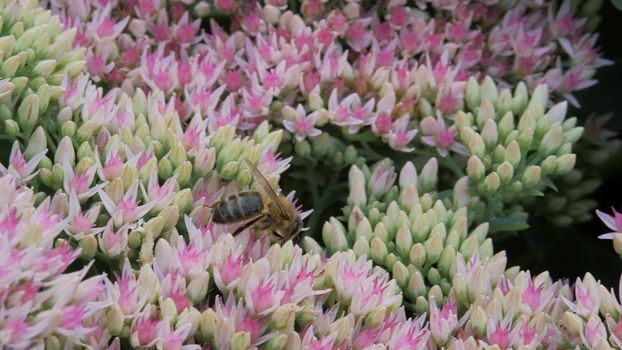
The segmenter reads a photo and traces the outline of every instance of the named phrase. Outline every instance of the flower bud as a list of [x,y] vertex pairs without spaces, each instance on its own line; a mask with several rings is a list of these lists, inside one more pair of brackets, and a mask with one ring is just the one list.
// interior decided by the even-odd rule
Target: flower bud
[[477,110],[476,122],[478,127],[483,129],[485,122],[490,119],[494,120],[496,116],[495,108],[492,102],[488,100],[482,100],[481,104]]
[[488,119],[484,124],[481,135],[487,150],[492,150],[498,141],[498,135],[496,123],[493,119]]
[[104,320],[104,324],[109,333],[114,336],[120,334],[123,327],[124,322],[124,316],[118,305],[119,304],[113,304],[109,309],[106,315]]
[[555,152],[561,145],[564,139],[563,136],[563,131],[561,126],[559,122],[555,123],[543,137],[542,141],[538,150],[538,154],[541,156],[544,156],[555,153]]
[[383,307],[378,307],[371,311],[365,316],[364,323],[367,327],[380,327],[383,323],[385,320],[387,310]]
[[184,187],[188,185],[189,185],[191,179],[192,173],[192,165],[190,161],[186,161],[182,163],[175,169],[174,174],[180,187]]
[[160,312],[162,316],[163,320],[164,319],[168,318],[170,320],[171,324],[175,323],[177,319],[177,309],[175,304],[173,300],[169,297],[165,299],[160,301]]
[[36,155],[46,150],[47,146],[47,140],[45,134],[45,132],[42,127],[38,127],[31,135],[28,141],[28,144],[23,154],[26,159],[30,159]]
[[235,333],[232,337],[230,341],[230,349],[233,350],[247,350],[250,346],[251,342],[250,333],[245,331],[240,331]]
[[479,243],[477,237],[473,236],[469,236],[468,238],[463,241],[460,247],[460,253],[467,259],[471,258],[472,255],[476,252],[479,247]]
[[203,340],[208,340],[213,338],[216,331],[217,324],[220,320],[219,316],[216,313],[213,309],[209,308],[202,313],[199,323],[199,327],[198,330],[199,334]]
[[282,333],[278,333],[278,334],[268,340],[265,345],[265,349],[270,350],[283,350],[288,349],[287,344],[288,340],[288,336],[287,335]]
[[574,168],[574,167],[576,163],[576,155],[574,154],[566,154],[557,158],[557,164],[555,172],[555,175],[562,175],[567,173]]
[[521,153],[519,144],[515,141],[511,141],[507,146],[505,159],[515,168],[517,168],[521,160]]
[[422,170],[418,179],[418,189],[422,192],[427,192],[434,189],[436,187],[438,179],[437,175],[438,173],[438,160],[434,157],[429,159],[424,166]]
[[309,103],[309,107],[311,111],[317,111],[323,108],[324,106],[324,102],[321,96],[320,97],[320,93],[319,89],[313,89],[310,93],[308,99]]
[[487,100],[488,100],[493,103],[497,102],[498,96],[498,92],[497,87],[493,80],[490,76],[486,76],[483,81],[480,88],[480,92],[482,101]]
[[[364,256],[369,256],[369,249],[370,249],[368,241],[365,237],[358,237],[355,242],[352,248],[357,257]],[[319,251],[322,252],[322,250]]]
[[568,131],[564,132],[563,138],[563,142],[566,143],[570,143],[574,144],[574,143],[578,142],[582,135],[583,135],[584,129],[583,127],[574,127]]
[[501,181],[499,175],[495,172],[491,172],[493,173],[488,174],[484,180],[484,184],[483,182],[485,192],[490,194],[494,193],[499,189]]
[[476,133],[473,133],[468,143],[467,144],[469,152],[472,155],[482,158],[485,156],[485,146],[484,141],[480,135]]
[[485,335],[487,325],[488,317],[485,312],[481,307],[477,306],[470,316],[468,321],[476,334],[479,336]]
[[170,228],[176,225],[179,218],[180,212],[180,208],[176,205],[171,205],[159,213],[158,216],[159,217],[163,220],[164,228]]
[[189,297],[193,304],[196,305],[200,304],[205,298],[207,294],[208,289],[210,280],[209,272],[205,271],[200,271],[197,276],[193,277],[188,285],[187,289]]
[[443,240],[444,238],[440,232],[434,231],[430,236],[424,243],[424,245],[427,257],[426,263],[435,263],[438,261],[443,250]]
[[272,314],[270,325],[271,329],[276,330],[293,330],[296,317],[296,313],[298,308],[298,305],[290,303],[279,306]]
[[524,174],[523,173],[522,182],[523,184],[526,188],[530,188],[535,186],[540,182],[541,176],[541,170],[539,166],[533,166],[533,165],[527,167]]
[[569,311],[565,311],[562,317],[562,322],[568,332],[575,336],[578,336],[583,333],[584,323],[581,317]]
[[474,77],[470,77],[468,80],[465,92],[465,98],[467,106],[470,110],[474,110],[475,108],[480,106],[481,101],[480,96],[480,90],[479,85]]
[[297,142],[294,144],[294,148],[297,155],[301,157],[306,158],[310,156],[311,154],[311,146],[309,142],[305,140],[301,141],[303,142]]
[[382,266],[385,262],[388,252],[387,248],[383,240],[377,237],[374,237],[371,242],[370,249],[370,254],[375,263]]
[[188,333],[187,338],[190,338],[194,336],[198,329],[201,317],[200,313],[195,307],[190,307],[183,310],[179,316],[175,326],[176,329],[179,329],[187,324],[191,324]]
[[502,183],[506,184],[510,182],[514,175],[514,171],[512,165],[507,161],[502,162],[497,168],[497,172]]
[[32,94],[25,97],[22,101],[17,110],[17,118],[20,128],[28,132],[33,129],[36,124],[38,120],[39,112],[39,98],[37,94]]
[[393,264],[392,269],[392,276],[395,280],[400,288],[406,288],[410,279],[410,275],[407,267],[400,261],[397,261]]
[[322,236],[323,240],[327,247],[331,252],[344,251],[348,248],[348,242],[345,234],[345,230],[342,224],[336,219],[331,217],[329,221],[324,224],[322,231]]
[[303,247],[305,251],[305,252],[310,253],[321,254],[323,251],[322,247],[319,244],[319,243],[312,238],[306,235],[303,239]]
[[412,245],[412,236],[410,230],[406,224],[400,226],[397,232],[395,240],[397,253],[404,259],[408,258]]
[[86,235],[79,240],[80,254],[80,259],[87,261],[92,260],[98,250],[98,243],[96,238],[92,235]]
[[538,105],[541,109],[545,109],[547,105],[549,99],[549,95],[548,88],[546,84],[539,84],[535,89],[533,93],[531,98],[530,103],[534,103]]
[[484,177],[486,169],[483,163],[479,157],[473,155],[468,159],[467,163],[467,167],[466,171],[468,176],[471,181],[476,182],[480,181]]
[[340,343],[351,335],[352,330],[353,326],[352,321],[353,323],[353,318],[346,316],[344,316],[333,322],[329,327],[330,333],[335,335],[335,342]]

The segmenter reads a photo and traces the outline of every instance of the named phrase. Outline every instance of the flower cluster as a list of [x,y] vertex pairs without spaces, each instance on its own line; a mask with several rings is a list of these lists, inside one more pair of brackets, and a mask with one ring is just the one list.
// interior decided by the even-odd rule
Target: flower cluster
[[58,238],[69,225],[56,201],[47,198],[42,201],[31,189],[21,186],[18,180],[13,175],[0,171],[0,291],[0,347],[31,348],[57,344],[61,338],[71,345],[86,341],[92,331],[93,322],[103,308],[109,305],[105,289],[106,275],[86,276],[91,264],[73,272],[67,269],[81,253],[79,249],[73,249],[68,242]]
[[85,49],[71,47],[77,34],[75,29],[64,30],[59,18],[40,8],[36,0],[28,1],[7,1],[0,2],[0,131],[8,137],[22,137],[27,139],[36,126],[42,124],[47,125],[45,120],[38,119],[54,106],[63,92],[61,85],[63,79],[76,77],[83,70]]

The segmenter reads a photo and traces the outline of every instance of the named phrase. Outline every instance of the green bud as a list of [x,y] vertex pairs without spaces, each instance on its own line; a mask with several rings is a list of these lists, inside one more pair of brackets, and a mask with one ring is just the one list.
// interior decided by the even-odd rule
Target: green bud
[[230,349],[233,350],[247,350],[250,346],[251,342],[250,333],[245,331],[239,331],[234,334],[231,339],[230,344]]
[[239,167],[239,163],[236,161],[231,161],[225,165],[220,173],[220,177],[224,180],[226,181],[230,181],[236,177]]
[[311,146],[308,141],[304,140],[301,142],[296,142],[294,146],[295,151],[297,155],[302,157],[305,158],[310,156],[311,154]]
[[375,263],[382,266],[385,262],[386,257],[388,253],[387,247],[383,241],[379,237],[374,237],[371,242],[370,249],[370,254]]
[[536,103],[543,111],[547,106],[548,101],[549,97],[548,88],[546,84],[539,84],[534,91],[530,101],[530,103]]
[[538,151],[539,156],[545,156],[554,153],[561,145],[563,141],[563,131],[560,123],[556,121],[556,123],[552,125],[548,132],[544,135]]
[[484,100],[488,100],[493,103],[497,102],[498,96],[498,92],[497,87],[493,80],[490,76],[486,76],[483,81],[480,88],[481,99]]
[[202,340],[206,341],[212,339],[213,339],[214,335],[216,331],[217,324],[220,322],[220,318],[213,309],[209,308],[202,313],[199,323],[198,332]]
[[555,172],[555,175],[562,175],[567,173],[574,168],[574,167],[576,163],[576,155],[574,154],[566,154],[557,158],[557,164]]
[[480,258],[484,259],[485,258],[492,257],[493,253],[493,247],[492,240],[488,237],[480,246],[479,250],[480,256]]
[[272,314],[270,324],[270,328],[274,330],[293,330],[296,317],[296,313],[298,309],[298,305],[290,303],[279,306]]
[[490,119],[494,120],[496,116],[495,108],[491,101],[487,100],[483,100],[477,112],[477,117],[476,119],[478,128],[483,128],[485,122]]
[[469,110],[473,110],[480,105],[480,92],[479,85],[474,77],[470,77],[467,83],[465,94],[465,98],[467,106]]
[[507,161],[502,162],[497,168],[497,172],[502,183],[505,184],[509,183],[513,177],[514,173],[514,171],[512,165]]
[[184,187],[188,185],[189,185],[192,174],[192,165],[190,161],[186,161],[182,163],[175,169],[175,174],[177,177],[177,181],[180,186],[180,187]]
[[20,133],[20,129],[19,124],[15,121],[11,119],[7,120],[5,120],[5,126],[4,124],[5,131],[4,131],[6,135],[10,137],[14,137],[18,134]]
[[[369,244],[367,239],[363,237],[358,237],[360,238],[357,238],[352,248],[357,257],[364,256],[369,256],[369,248],[370,250]],[[323,251],[321,247],[320,246],[319,254]],[[307,238],[306,236],[305,239]]]
[[501,181],[499,175],[495,172],[491,172],[493,173],[488,174],[484,180],[483,186],[485,191],[490,194],[494,193],[499,189]]
[[25,97],[21,103],[17,110],[17,114],[18,120],[20,126],[23,130],[28,131],[32,130],[36,124],[38,120],[39,108],[39,98],[36,94],[32,94]]
[[24,152],[24,156],[26,159],[30,159],[37,154],[47,149],[47,141],[46,137],[45,132],[42,127],[38,127],[31,135],[28,141],[28,144]]
[[[380,239],[384,242],[388,242],[389,240],[389,233],[384,223],[385,222],[380,222],[375,226],[374,231],[374,235],[375,237]],[[384,220],[389,224],[390,220]]]
[[417,184],[418,188],[421,192],[427,192],[432,190],[436,187],[438,179],[438,161],[435,157],[431,157],[426,163],[420,173]]
[[419,314],[423,314],[428,312],[429,310],[429,304],[425,296],[420,296],[416,298],[415,305],[415,313]]
[[425,295],[427,291],[426,292],[426,287],[425,282],[421,273],[416,269],[412,274],[409,282],[408,287],[405,292],[411,299],[415,299],[419,296]]
[[344,155],[344,160],[346,164],[355,164],[358,156],[357,153],[355,146],[350,145],[348,147],[347,145]]
[[526,188],[530,188],[536,185],[540,182],[541,176],[541,170],[539,166],[533,166],[533,165],[527,167],[524,174],[523,173],[522,182],[523,184]]
[[512,103],[513,101],[511,92],[507,89],[503,89],[499,95],[499,98],[496,104],[498,111],[497,110],[498,115],[502,115],[507,113],[511,111],[512,107]]
[[422,267],[425,264],[427,257],[426,249],[423,244],[419,243],[416,243],[416,244],[412,246],[410,250],[409,255],[410,262],[414,265],[418,267]]
[[311,140],[312,148],[312,153],[314,157],[321,158],[328,154],[332,148],[332,141],[330,138],[330,134],[326,133],[322,133]]
[[468,322],[471,326],[474,331],[478,336],[482,336],[486,334],[487,325],[488,317],[485,312],[481,307],[477,306],[471,315]]
[[81,238],[79,242],[80,254],[79,258],[86,261],[90,261],[94,257],[97,252],[98,248],[98,243],[96,239],[93,235],[86,235]]
[[190,188],[186,188],[176,193],[174,197],[173,204],[178,206],[180,214],[188,213],[192,210],[193,202],[193,197],[192,192]]
[[484,165],[480,158],[474,155],[468,158],[466,171],[468,176],[471,181],[476,182],[480,181],[484,176],[486,170]]
[[428,239],[424,242],[424,246],[426,251],[427,258],[426,263],[435,263],[438,261],[443,250],[443,240],[444,238],[441,233],[437,232],[433,232]]
[[[164,228],[171,228],[176,225],[179,218],[180,212],[180,208],[176,205],[172,205],[162,210],[158,215],[163,221]],[[178,194],[176,194],[175,198],[178,198]]]
[[477,237],[473,236],[468,236],[462,243],[460,247],[460,250],[461,254],[466,258],[464,259],[470,259],[472,255],[476,252],[479,247],[479,243]]
[[518,140],[521,149],[527,150],[530,149],[534,138],[534,129],[532,128],[528,128],[521,132],[520,132]]
[[456,253],[452,245],[447,245],[443,250],[443,251],[438,262],[438,269],[441,274],[445,276],[449,276],[450,270],[453,265],[454,265],[455,261]]
[[385,319],[387,310],[383,307],[378,307],[371,311],[366,314],[364,319],[364,323],[366,327],[378,327],[384,323]]
[[492,150],[498,141],[498,135],[496,123],[493,119],[487,119],[484,124],[481,135],[487,150]]
[[408,283],[410,279],[410,275],[408,270],[404,264],[400,261],[397,261],[393,264],[392,269],[392,276],[396,281],[399,287],[403,289],[403,288],[407,287]]
[[517,168],[520,163],[521,159],[521,150],[520,146],[517,141],[512,141],[507,146],[505,159],[515,168]]
[[545,176],[551,175],[555,172],[557,165],[557,157],[553,155],[549,155],[551,156],[547,156],[541,164],[542,175]]
[[562,322],[568,332],[575,336],[583,335],[584,323],[580,316],[569,311],[565,311],[562,317]]
[[563,142],[566,143],[574,143],[578,142],[582,135],[583,135],[584,129],[583,127],[575,127],[566,132],[564,132],[563,138]]
[[326,246],[331,252],[344,251],[348,249],[348,242],[345,234],[345,230],[342,224],[335,218],[331,217],[329,221],[324,224],[322,231],[322,237],[324,242]]
[[63,349],[63,348],[60,341],[58,337],[54,335],[49,335],[44,338],[44,349],[49,350],[59,350]]
[[287,346],[288,336],[282,333],[278,333],[267,341],[265,345],[265,349],[268,350],[283,350],[287,349]]
[[93,136],[98,128],[98,126],[92,121],[87,121],[78,128],[77,135],[78,142],[83,143],[81,142],[89,141]]
[[412,245],[412,236],[410,230],[406,224],[400,226],[397,232],[396,239],[395,238],[397,252],[401,257],[405,259],[409,256]]

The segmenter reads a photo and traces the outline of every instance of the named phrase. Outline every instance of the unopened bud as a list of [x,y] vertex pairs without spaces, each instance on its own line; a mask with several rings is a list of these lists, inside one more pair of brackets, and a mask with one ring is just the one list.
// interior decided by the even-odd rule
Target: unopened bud
[[249,332],[243,331],[239,331],[232,336],[230,343],[230,349],[233,350],[247,350],[250,346],[251,341],[250,334]]
[[527,167],[524,174],[523,173],[522,181],[523,185],[527,188],[530,188],[536,185],[540,182],[541,176],[541,170],[539,166],[532,166],[534,165]]
[[372,259],[379,265],[384,265],[385,261],[388,251],[386,246],[383,240],[377,237],[374,237],[371,242],[370,249],[370,254]]

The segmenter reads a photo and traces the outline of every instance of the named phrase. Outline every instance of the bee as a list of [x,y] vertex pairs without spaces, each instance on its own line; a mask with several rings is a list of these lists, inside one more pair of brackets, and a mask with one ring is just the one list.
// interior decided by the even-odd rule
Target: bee
[[246,191],[233,194],[214,204],[212,219],[214,223],[223,224],[244,223],[234,231],[233,236],[254,225],[257,230],[270,231],[274,238],[282,242],[295,238],[302,230],[302,220],[291,202],[283,196],[276,193],[265,177],[261,173],[246,157],[245,162],[263,191]]

